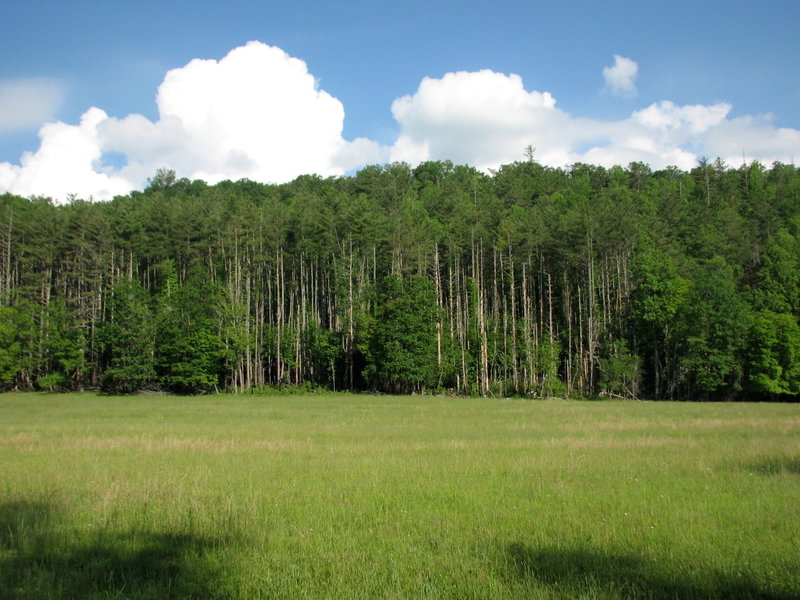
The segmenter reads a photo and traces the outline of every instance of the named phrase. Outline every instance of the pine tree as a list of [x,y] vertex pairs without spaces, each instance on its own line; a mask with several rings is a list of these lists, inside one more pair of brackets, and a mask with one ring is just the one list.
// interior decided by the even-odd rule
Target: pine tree
[[105,393],[120,394],[131,393],[145,388],[155,382],[154,355],[155,347],[154,342],[155,330],[149,296],[137,281],[125,279],[115,285],[107,305],[107,316],[98,336],[103,348],[104,368],[101,380],[101,388]]

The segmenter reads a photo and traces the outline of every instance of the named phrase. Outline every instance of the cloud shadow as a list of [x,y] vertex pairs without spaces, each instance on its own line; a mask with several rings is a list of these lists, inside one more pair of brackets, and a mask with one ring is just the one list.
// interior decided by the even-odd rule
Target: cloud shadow
[[601,597],[618,598],[626,600],[640,599],[655,600],[796,600],[797,594],[765,588],[745,576],[734,578],[718,573],[707,573],[700,579],[695,576],[667,571],[666,565],[634,556],[607,553],[592,549],[536,548],[515,542],[507,547],[507,559],[510,576],[516,579],[544,584],[556,598]]
[[221,547],[225,541],[181,533],[117,532],[106,529],[87,535],[70,537],[65,528],[59,527],[65,514],[57,504],[18,501],[0,504],[0,597],[9,600],[49,598],[72,599],[99,598],[174,599],[224,599],[229,597],[224,588],[221,570],[213,564],[212,551]]
[[789,456],[774,456],[760,459],[746,465],[746,468],[752,472],[763,475],[770,476],[779,475],[785,473],[796,475],[800,475],[800,456],[791,457]]

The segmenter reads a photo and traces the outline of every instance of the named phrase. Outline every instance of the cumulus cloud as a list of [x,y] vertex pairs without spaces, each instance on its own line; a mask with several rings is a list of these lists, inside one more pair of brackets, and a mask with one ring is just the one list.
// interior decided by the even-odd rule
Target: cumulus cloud
[[482,169],[492,169],[521,158],[528,144],[536,148],[536,160],[549,166],[567,166],[577,161],[608,166],[640,161],[660,169],[672,165],[687,170],[693,168],[701,156],[720,157],[730,164],[740,164],[743,151],[750,160],[760,160],[768,164],[775,160],[789,161],[793,155],[800,155],[800,130],[775,128],[768,116],[730,118],[731,105],[726,103],[680,106],[668,101],[658,102],[634,112],[627,119],[608,121],[573,116],[557,107],[555,98],[549,92],[527,91],[519,75],[483,71],[450,73],[439,79],[424,78],[415,94],[396,99],[391,110],[400,127],[399,138],[389,153],[392,159],[416,163],[426,160],[450,160],[467,163]]
[[79,124],[74,126],[59,122],[46,124],[40,129],[41,145],[37,153],[24,153],[19,166],[0,162],[0,190],[22,195],[42,195],[63,200],[69,193],[81,197],[107,198],[130,191],[130,183],[120,176],[101,172],[96,169],[101,156],[98,125],[107,119],[106,112],[93,108],[85,112]]
[[[392,106],[393,116],[401,126],[401,133],[390,153],[391,160],[400,160],[414,163],[429,158],[447,158],[457,163],[467,163],[480,168],[490,168],[508,160],[511,151],[515,158],[523,148],[532,143],[531,133],[536,132],[555,140],[559,129],[569,121],[569,116],[555,107],[555,100],[548,92],[526,91],[519,75],[505,75],[487,70],[477,72],[448,73],[441,79],[424,78],[415,94],[397,99]],[[550,161],[566,157],[567,146],[552,143],[545,151]]]
[[634,61],[628,58],[618,55],[614,55],[614,66],[603,68],[603,75],[607,89],[614,95],[625,97],[632,97],[636,95],[637,91],[635,81],[638,75],[638,64]]
[[724,121],[717,127],[710,130],[705,138],[705,155],[709,157],[720,157],[729,165],[740,165],[743,160],[758,160],[765,164],[769,164],[775,161],[792,162],[800,155],[800,131],[796,129],[775,127],[772,115],[760,115],[756,116],[744,116]]
[[340,155],[368,153],[375,148],[360,141],[354,150],[341,136],[345,111],[340,101],[319,89],[303,61],[290,56],[280,49],[256,42],[233,50],[223,60],[194,60],[184,67],[170,71],[159,88],[157,102],[161,119],[150,139],[136,140],[126,133],[128,144],[115,144],[116,127],[109,127],[108,145],[124,147],[135,160],[152,160],[154,141],[163,155],[162,160],[193,176],[212,181],[228,178],[248,177],[263,181],[287,181],[303,173],[311,172],[323,175],[333,175],[342,173],[341,162],[352,162],[352,158],[340,160]]
[[[80,125],[48,124],[40,130],[41,146],[37,152],[23,155],[20,166],[0,163],[0,189],[19,194],[48,194],[60,200],[70,193],[103,199],[141,187],[158,167],[173,168],[180,177],[203,179],[212,183],[225,179],[247,178],[267,182],[285,182],[301,174],[338,175],[353,167],[385,159],[384,150],[376,143],[362,138],[351,142],[342,138],[344,109],[340,101],[319,88],[304,62],[278,48],[254,41],[232,51],[220,60],[196,60],[167,73],[156,94],[159,118],[155,123],[136,113],[120,119],[109,117],[99,108],[91,108],[82,116]],[[126,163],[117,169],[104,165],[105,155],[124,156]]]
[[[212,183],[225,179],[247,178],[264,182],[285,182],[301,174],[339,175],[373,162],[404,161],[413,165],[426,160],[449,160],[487,170],[521,159],[527,145],[536,147],[535,160],[547,165],[561,167],[580,162],[611,166],[640,160],[657,169],[672,165],[688,170],[695,166],[699,157],[719,158],[737,166],[744,156],[768,164],[776,160],[787,162],[800,155],[800,130],[776,127],[770,115],[731,117],[731,104],[680,105],[664,100],[634,111],[627,118],[611,121],[572,115],[559,107],[552,93],[527,90],[520,76],[489,71],[448,73],[440,78],[424,78],[415,92],[396,99],[390,108],[399,128],[396,140],[389,148],[365,138],[346,140],[342,137],[344,109],[340,101],[320,89],[304,62],[274,47],[253,41],[218,60],[197,60],[167,73],[157,92],[158,118],[155,122],[136,114],[115,119],[96,107],[86,111],[77,125],[54,122],[40,128],[40,149],[25,153],[18,164],[0,163],[0,190],[22,195],[48,195],[61,202],[71,193],[84,198],[106,199],[142,187],[159,167],[173,168],[179,177],[200,178]],[[621,89],[636,76],[622,57],[615,57],[616,64],[605,78]]]
[[37,127],[47,121],[52,120],[63,100],[64,94],[61,85],[52,80],[44,78],[31,78],[0,81],[0,132],[18,129]]

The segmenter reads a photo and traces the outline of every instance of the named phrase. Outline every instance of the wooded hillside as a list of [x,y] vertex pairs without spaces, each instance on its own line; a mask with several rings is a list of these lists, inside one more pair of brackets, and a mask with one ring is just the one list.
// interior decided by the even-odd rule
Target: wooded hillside
[[176,180],[170,171],[158,171],[147,189],[106,203],[77,200],[59,207],[47,199],[0,196],[0,377],[4,388],[55,390],[98,387],[114,394],[156,388],[183,393],[247,389],[280,384],[393,392],[450,391],[458,394],[713,399],[796,399],[800,393],[800,173],[793,165],[753,163],[734,168],[704,160],[689,173],[674,169],[653,172],[641,163],[607,169],[578,163],[567,169],[547,168],[531,160],[504,166],[491,175],[447,162],[367,167],[351,177],[326,179],[306,175],[284,185]]

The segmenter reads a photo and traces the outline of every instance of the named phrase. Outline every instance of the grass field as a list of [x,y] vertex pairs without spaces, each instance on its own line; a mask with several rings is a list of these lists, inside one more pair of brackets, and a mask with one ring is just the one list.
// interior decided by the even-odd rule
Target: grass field
[[0,395],[0,599],[79,598],[451,598],[455,599],[588,598],[755,598],[788,600],[800,598],[800,405],[544,401],[338,395],[287,396],[107,397],[86,394],[64,395],[10,394]]

